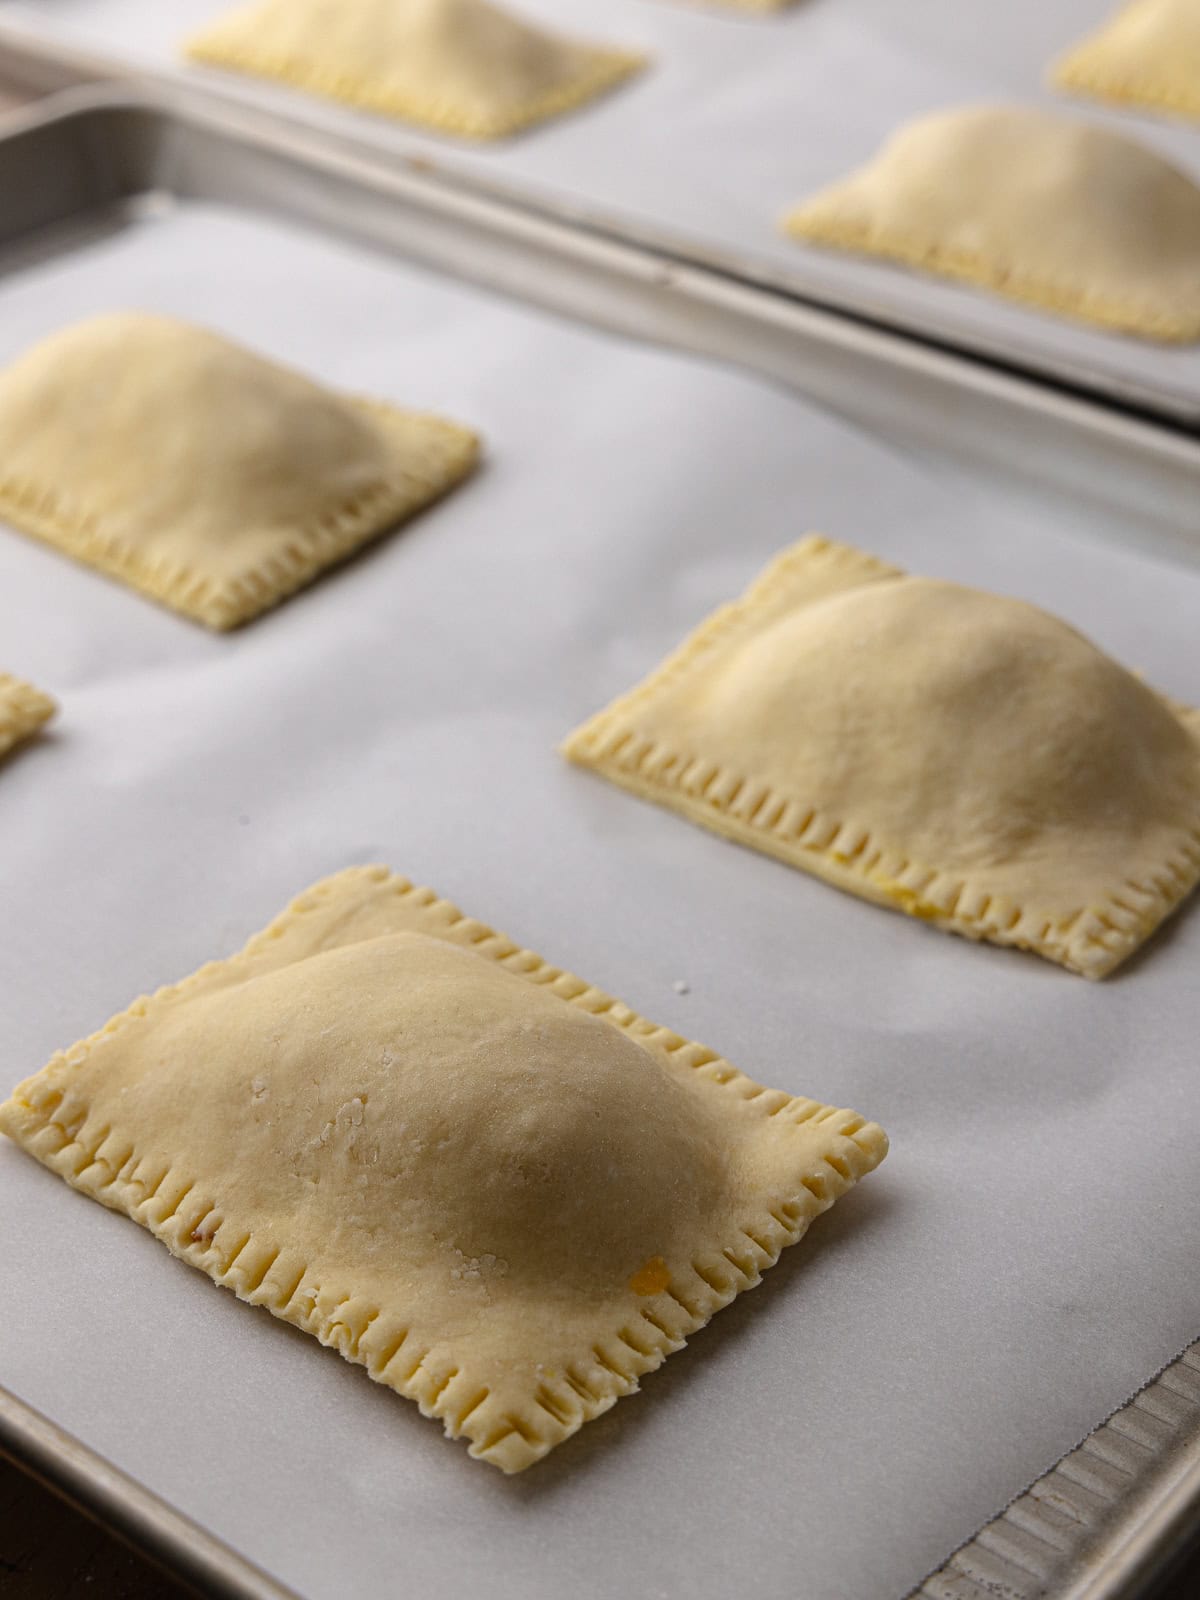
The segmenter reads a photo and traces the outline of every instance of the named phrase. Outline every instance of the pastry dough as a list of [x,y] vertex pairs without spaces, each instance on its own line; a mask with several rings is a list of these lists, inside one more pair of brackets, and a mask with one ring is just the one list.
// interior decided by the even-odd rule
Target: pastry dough
[[1151,108],[1189,118],[1200,118],[1200,0],[1135,0],[1119,12],[1100,32],[1081,43],[1056,66],[1052,77],[1058,86],[1109,100]]
[[1023,602],[904,573],[852,548],[813,536],[780,555],[740,601],[715,612],[649,679],[570,735],[565,754],[636,793],[857,894],[975,939],[1028,948],[1091,978],[1109,974],[1184,899],[1200,877],[1200,712],[1169,703],[1059,620]]
[[70,1183],[149,1227],[175,1254],[320,1339],[471,1441],[471,1454],[520,1472],[613,1403],[759,1276],[823,1209],[885,1156],[886,1136],[859,1116],[758,1086],[711,1051],[678,1036],[382,868],[355,868],[319,883],[236,956],[137,1002],[98,1033],[56,1057],[0,1107],[0,1128]]
[[324,96],[454,134],[481,139],[503,137],[575,107],[615,86],[644,65],[644,58],[630,52],[590,46],[554,35],[482,0],[258,0],[217,20],[189,42],[186,53],[195,60],[281,80]]
[[0,757],[4,756],[16,745],[27,738],[53,716],[57,706],[52,699],[28,683],[7,674],[0,673]]
[[207,331],[173,319],[145,314],[110,314],[75,325],[42,341],[0,374],[0,514],[16,526],[214,629],[230,629],[273,606],[325,569],[441,496],[472,470],[479,446],[472,432],[434,417],[338,395]]
[[702,0],[702,3],[710,4],[719,9],[730,9],[738,11],[757,13],[773,13],[788,9],[795,4],[797,0]]
[[1143,337],[1180,342],[1200,339],[1200,187],[1152,151],[1110,130],[1026,108],[977,107],[931,115],[901,128],[868,166],[810,199],[783,220],[786,232],[812,243],[877,255],[984,287],[1057,313]]

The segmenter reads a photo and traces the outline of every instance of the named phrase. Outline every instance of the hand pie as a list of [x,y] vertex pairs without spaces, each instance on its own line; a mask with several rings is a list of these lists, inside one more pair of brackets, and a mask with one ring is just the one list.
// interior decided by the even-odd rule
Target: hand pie
[[767,13],[777,12],[791,7],[797,0],[711,0],[711,4],[720,9],[729,9],[748,12]]
[[0,517],[211,628],[229,630],[273,606],[324,570],[441,496],[472,470],[478,450],[473,433],[440,419],[334,393],[205,330],[153,314],[110,314],[80,323],[47,338],[0,373]]
[[849,547],[811,536],[779,556],[740,601],[714,612],[648,679],[570,735],[564,754],[629,789],[846,890],[974,939],[1029,948],[1089,978],[1105,976],[1132,952],[1194,887],[1200,874],[1200,712],[1178,707],[1143,684],[1064,623],[1023,602],[904,573]]
[[194,60],[283,81],[324,96],[452,134],[485,140],[505,136],[574,108],[608,90],[645,65],[642,57],[625,51],[593,47],[554,35],[482,0],[257,0],[219,19],[187,43],[186,53]]
[[382,868],[357,868],[319,883],[236,955],[134,1004],[101,1031],[56,1057],[0,1107],[0,1128],[70,1183],[147,1226],[178,1256],[362,1365],[505,1472],[522,1471],[615,1402],[760,1275],[821,1211],[884,1158],[885,1134],[855,1114],[760,1087],[709,1050],[683,1039]]
[[1055,68],[1052,79],[1058,87],[1108,100],[1141,106],[1189,118],[1200,118],[1200,0],[1135,0],[1116,15],[1107,26],[1072,50]]
[[941,113],[912,122],[893,136],[872,163],[804,203],[784,219],[785,232],[812,243],[879,256],[978,285],[1053,312],[1129,334],[1178,343],[1200,339],[1200,187],[1152,151],[1112,131],[1030,109],[981,107]]
[[10,675],[0,673],[0,757],[4,756],[15,746],[27,738],[53,716],[57,706],[51,698],[27,683]]

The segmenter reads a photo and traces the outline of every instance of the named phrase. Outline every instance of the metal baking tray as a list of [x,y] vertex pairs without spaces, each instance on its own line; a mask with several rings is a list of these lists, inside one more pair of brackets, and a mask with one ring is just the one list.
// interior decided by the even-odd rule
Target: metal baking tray
[[[1153,1396],[1063,1464],[1037,1532],[1016,1503],[931,1578],[921,1577],[1194,1334],[1185,1301],[1195,1184],[1159,1186],[1137,1165],[1136,1255],[1119,1263],[1130,1297],[1099,1328],[1076,1321],[1091,1290],[1053,1257],[1038,1214],[1011,1210],[1022,1248],[999,1275],[1018,1295],[1064,1271],[1063,1305],[1019,1312],[1047,1343],[1013,1367],[993,1261],[979,1245],[907,1299],[890,1301],[934,1233],[962,1231],[968,1207],[1012,1208],[1006,1186],[1024,1158],[969,1121],[970,1158],[943,1141],[934,1195],[922,1186],[920,1121],[956,1092],[939,1033],[961,1038],[993,1117],[1009,1114],[1005,1073],[1056,1117],[1081,1092],[1055,1060],[1086,1027],[1096,1085],[1070,1113],[1079,1126],[1095,1117],[1139,1027],[1190,1084],[1189,980],[1200,924],[1184,916],[1129,977],[1099,990],[1023,958],[924,933],[554,767],[549,748],[570,717],[626,683],[776,548],[815,521],[897,559],[1036,597],[1107,630],[1120,652],[1181,695],[1200,671],[1190,619],[1200,598],[1200,444],[1183,434],[499,200],[479,186],[213,104],[101,87],[14,116],[0,142],[0,355],[102,296],[174,309],[247,336],[307,332],[330,381],[410,384],[429,305],[459,374],[507,361],[484,431],[497,439],[494,464],[431,519],[234,640],[213,640],[23,540],[0,541],[0,614],[29,674],[64,692],[62,731],[6,769],[0,807],[25,846],[8,884],[5,973],[25,998],[2,1018],[5,1073],[13,1079],[148,984],[178,976],[252,931],[293,889],[343,860],[382,855],[438,886],[776,1083],[787,1076],[893,1123],[893,1163],[796,1252],[818,1304],[805,1322],[792,1269],[735,1308],[652,1383],[671,1405],[629,1402],[510,1493],[347,1367],[171,1264],[146,1235],[73,1195],[12,1150],[0,1152],[0,1205],[19,1225],[0,1240],[1,1270],[22,1284],[23,1324],[70,1358],[48,1374],[28,1365],[34,1334],[0,1338],[4,1446],[217,1594],[335,1593],[320,1559],[321,1517],[298,1499],[316,1478],[347,1520],[339,1592],[378,1592],[380,1562],[420,1594],[474,1592],[485,1569],[493,1593],[628,1592],[638,1573],[672,1595],[681,1519],[702,1511],[712,1564],[685,1579],[694,1596],[726,1594],[732,1552],[755,1551],[736,1581],[757,1596],[796,1594],[813,1553],[763,1531],[804,1525],[807,1465],[769,1433],[747,1454],[741,1428],[761,1369],[793,1371],[800,1338],[807,1383],[766,1396],[770,1417],[828,1418],[822,1451],[913,1483],[878,1519],[828,1541],[881,1598],[919,1580],[931,1597],[993,1592],[1005,1561],[1057,1597],[1132,1598],[1185,1539],[1200,1456],[1196,1411]],[[940,1414],[907,1418],[909,1441],[942,1432],[942,1462],[889,1460],[900,1419],[855,1408],[867,1375],[890,1395],[889,1352],[859,1328],[883,1317],[890,1346],[936,1295],[947,1329],[973,1305],[1001,1342],[956,1345],[935,1381],[963,1385],[962,1438],[998,1395],[1024,1425],[967,1472]],[[1160,1138],[1186,1139],[1192,1103],[1171,1098],[1143,1061],[1135,1091]],[[487,577],[480,616],[455,617],[444,565]],[[1037,1031],[1045,1062],[977,1032],[979,1014]],[[864,982],[852,1013],[822,1005],[840,986],[836,949],[853,948]],[[142,1332],[151,1325],[183,1362],[160,1411],[143,1414],[165,1376]],[[574,405],[537,412],[537,389],[550,372],[571,377]],[[963,1162],[1005,1174],[997,1197],[949,1182]],[[711,1407],[724,1460],[689,1483],[706,1454],[695,1416]],[[787,993],[802,965],[807,1049],[798,1063]],[[1125,596],[1157,598],[1154,634],[1120,623]],[[493,684],[504,739],[497,743],[475,703]],[[899,1371],[925,1406],[936,1394],[920,1361]],[[509,1552],[473,1546],[490,1517],[504,1524]],[[66,1327],[62,1295],[87,1298],[88,1328]],[[347,787],[341,761],[358,747],[371,780]],[[756,1504],[720,1490],[741,1482],[770,1471]],[[1192,1354],[1160,1381],[1186,1400]],[[462,660],[487,674],[467,692],[449,681]],[[495,826],[478,827],[477,794],[496,794]],[[1119,1451],[1107,1502],[1087,1490]],[[609,1530],[604,1551],[586,1544],[597,1505]],[[451,384],[420,400],[462,415]],[[460,782],[425,794],[439,760]],[[540,633],[556,656],[551,674],[528,642]],[[268,1525],[245,1522],[248,1496],[269,1510]],[[1044,1395],[1029,1396],[1030,1375],[1055,1367]],[[381,684],[361,675],[374,654],[386,665]]]
[[777,232],[782,209],[867,159],[897,124],[924,111],[975,100],[1042,103],[1143,140],[1200,178],[1200,133],[1195,128],[1054,95],[1044,83],[1048,63],[1103,20],[1104,0],[1015,0],[991,8],[985,22],[960,0],[910,0],[898,14],[893,0],[811,0],[765,19],[666,0],[521,0],[524,12],[577,35],[641,46],[654,58],[646,74],[619,93],[515,140],[481,147],[432,136],[249,77],[184,64],[179,46],[201,23],[229,8],[226,0],[25,0],[1,0],[0,39],[37,48],[60,68],[86,63],[88,72],[139,72],[193,85],[403,155],[414,153],[552,211],[687,260],[711,263],[736,278],[829,305],[1189,423],[1200,423],[1200,347],[1165,347],[1096,330],[898,267],[800,246]]

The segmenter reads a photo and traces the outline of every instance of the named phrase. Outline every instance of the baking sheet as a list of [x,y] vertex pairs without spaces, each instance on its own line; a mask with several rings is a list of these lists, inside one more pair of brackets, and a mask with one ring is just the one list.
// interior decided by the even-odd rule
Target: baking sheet
[[3,0],[0,21],[36,38],[77,44],[124,62],[187,79],[402,152],[420,152],[447,165],[502,180],[627,228],[674,240],[684,252],[719,258],[741,271],[1062,377],[1200,422],[1200,348],[1168,348],[1070,324],[1038,311],[886,265],[801,246],[777,233],[777,219],[786,207],[870,156],[895,125],[926,110],[983,99],[1034,102],[1093,119],[1146,142],[1200,179],[1200,128],[1143,117],[1056,95],[1043,86],[1047,65],[1109,14],[1117,0],[1012,0],[985,8],[948,0],[809,0],[766,20],[669,0],[519,0],[522,13],[578,35],[642,48],[655,58],[649,71],[621,92],[499,147],[479,147],[430,136],[254,79],[181,64],[179,44],[204,21],[230,8],[225,0]]
[[0,1280],[17,1299],[0,1332],[0,1382],[304,1594],[674,1596],[846,1600],[900,1595],[1194,1335],[1200,1314],[1193,1253],[1200,1213],[1194,1049],[1200,916],[1184,913],[1124,975],[1098,988],[1037,960],[939,935],[721,841],[559,762],[553,745],[577,721],[641,674],[711,607],[740,590],[779,547],[814,526],[915,568],[1027,596],[1058,611],[1179,698],[1200,698],[1200,573],[1120,546],[1137,527],[1095,515],[1074,524],[890,446],[756,381],[580,329],[283,225],[163,198],[0,278],[0,360],[74,317],[121,305],[196,317],[332,383],[458,416],[483,430],[489,461],[476,480],[404,531],[245,633],[217,639],[13,533],[0,538],[0,648],[4,662],[62,697],[54,730],[1,771],[0,1061],[11,1083],[142,992],[235,948],[306,883],[349,862],[383,859],[657,1018],[719,1049],[761,1081],[861,1109],[892,1133],[892,1156],[767,1277],[629,1398],[525,1477],[504,1481],[360,1371],[174,1262],[151,1236],[75,1194],[13,1147],[0,1147]]

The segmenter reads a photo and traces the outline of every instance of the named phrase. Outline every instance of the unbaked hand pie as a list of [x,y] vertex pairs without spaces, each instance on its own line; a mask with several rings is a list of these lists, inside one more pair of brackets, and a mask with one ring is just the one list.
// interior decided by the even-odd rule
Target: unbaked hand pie
[[187,55],[196,60],[286,82],[321,95],[438,130],[481,140],[506,136],[578,106],[615,86],[644,65],[644,58],[628,51],[597,47],[558,36],[482,0],[257,0],[220,18],[187,43]]
[[316,574],[443,495],[472,469],[479,449],[474,433],[451,422],[370,400],[344,397],[201,328],[158,315],[125,313],[100,316],[57,332],[0,372],[0,517],[215,630],[232,628],[261,613],[312,580]]
[[648,679],[570,735],[564,754],[625,788],[863,897],[974,939],[1028,948],[1088,977],[1104,977],[1143,942],[1200,879],[1200,712],[1178,706],[1142,683],[1066,624],[1028,604],[937,580],[912,577],[852,548],[811,536],[779,556],[740,601],[714,612]]
[[1122,9],[1105,27],[1072,50],[1054,69],[1053,80],[1060,87],[1100,98],[1190,118],[1200,118],[1200,0],[1136,0]]
[[767,13],[781,11],[795,5],[797,0],[701,0],[701,3],[710,4],[720,9],[730,9],[747,12]]
[[923,117],[896,132],[870,164],[807,201],[783,219],[785,232],[810,243],[882,257],[980,286],[1056,313],[1122,332],[1164,341],[1187,342],[1200,337],[1200,189],[1189,177],[1146,147],[1111,130],[1024,107],[973,107]]
[[470,1441],[470,1453],[513,1473],[529,1466],[625,1394],[777,1259],[834,1200],[885,1156],[886,1136],[858,1115],[757,1085],[711,1051],[685,1040],[383,868],[356,868],[317,884],[239,954],[134,1004],[95,1035],[57,1056],[0,1107],[0,1128],[68,1182],[147,1227],[188,1263],[319,1339]]
[[53,716],[57,706],[52,699],[25,681],[0,672],[0,758],[7,754],[12,748],[30,736]]

